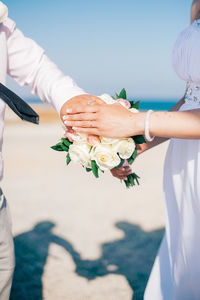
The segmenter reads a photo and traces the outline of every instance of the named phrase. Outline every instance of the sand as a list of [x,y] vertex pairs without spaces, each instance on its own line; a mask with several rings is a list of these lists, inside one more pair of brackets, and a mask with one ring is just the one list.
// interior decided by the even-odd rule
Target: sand
[[134,171],[141,176],[140,185],[127,191],[122,183],[108,173],[103,175],[97,180],[90,174],[86,174],[83,168],[78,165],[65,166],[65,155],[50,149],[51,145],[55,144],[63,133],[61,124],[53,111],[48,106],[36,106],[42,117],[40,127],[17,120],[8,110],[6,121],[3,152],[5,163],[5,169],[2,187],[9,202],[13,221],[13,233],[15,238],[16,258],[16,268],[11,299],[18,300],[39,300],[43,299],[52,300],[120,300],[141,299],[163,232],[165,218],[162,191],[162,178],[163,166],[167,143],[145,153],[137,159],[134,165]]

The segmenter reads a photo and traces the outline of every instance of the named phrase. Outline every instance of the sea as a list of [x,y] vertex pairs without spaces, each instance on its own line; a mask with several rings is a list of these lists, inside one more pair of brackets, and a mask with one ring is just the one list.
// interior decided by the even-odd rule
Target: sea
[[143,111],[145,111],[151,109],[155,111],[168,111],[179,101],[177,100],[171,100],[165,99],[157,101],[149,100],[145,99],[140,101],[139,109]]
[[[145,111],[151,109],[155,111],[161,111],[159,110],[166,111],[167,111],[171,109],[178,101],[178,99],[163,99],[159,100],[147,99],[143,99],[139,101],[141,102],[140,103],[139,108],[141,111]],[[33,104],[42,103],[40,99],[34,98],[30,98],[26,99],[26,101],[31,104]]]

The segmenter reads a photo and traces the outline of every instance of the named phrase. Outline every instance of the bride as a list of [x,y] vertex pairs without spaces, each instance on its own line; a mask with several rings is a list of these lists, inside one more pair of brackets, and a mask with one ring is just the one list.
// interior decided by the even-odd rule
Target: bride
[[[165,161],[164,176],[164,194],[166,206],[166,231],[153,267],[146,289],[144,299],[148,300],[175,299],[185,300],[200,299],[200,0],[193,0],[191,12],[191,25],[180,34],[176,42],[173,52],[173,67],[180,78],[187,82],[187,88],[184,96],[170,112],[161,111],[157,112],[152,111],[136,113],[131,113],[119,104],[88,105],[69,108],[65,117],[68,126],[72,126],[76,131],[109,137],[123,137],[144,134],[147,142],[142,147],[139,152],[140,153],[157,145],[170,138],[170,143]],[[114,175],[121,178],[130,170],[126,168],[118,171],[114,171]]]

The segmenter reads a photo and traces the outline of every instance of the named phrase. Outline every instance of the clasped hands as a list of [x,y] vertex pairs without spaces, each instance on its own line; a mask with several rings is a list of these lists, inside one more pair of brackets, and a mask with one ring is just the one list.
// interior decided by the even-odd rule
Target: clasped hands
[[[134,127],[136,132],[136,127],[134,124],[135,121],[133,117],[133,113],[128,110],[119,103],[111,104],[107,104],[99,98],[91,95],[86,94],[84,95],[76,96],[65,102],[61,109],[61,118],[66,127],[68,132],[72,133],[75,132],[86,133],[93,136],[101,136],[113,138],[121,138],[130,136],[140,134],[139,131],[133,135],[133,129]],[[127,161],[126,160],[122,167],[115,169],[117,168],[111,170],[112,175],[122,180],[127,178],[128,175],[132,173],[132,171]]]

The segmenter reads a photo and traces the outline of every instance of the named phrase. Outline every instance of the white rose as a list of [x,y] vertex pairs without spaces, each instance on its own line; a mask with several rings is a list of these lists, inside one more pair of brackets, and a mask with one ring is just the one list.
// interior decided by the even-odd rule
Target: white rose
[[97,146],[93,147],[93,148],[90,154],[91,154],[91,159],[96,161],[97,164],[102,171],[105,171],[113,168],[119,165],[121,161],[121,160],[117,154],[112,147],[108,145],[104,145],[98,144]]
[[69,150],[69,154],[72,161],[77,162],[84,166],[85,167],[90,168],[91,166],[90,151],[90,147],[87,143],[81,142],[74,142],[74,143],[70,145]]
[[133,113],[139,113],[139,110],[135,108],[130,108],[129,110]]
[[106,104],[113,104],[117,102],[111,97],[111,96],[107,94],[104,94],[98,97],[103,100]]
[[113,138],[111,138],[101,137],[101,144],[110,145],[117,143],[119,139]]
[[86,142],[87,138],[87,134],[81,133],[76,133],[78,134],[74,135],[74,141],[77,142]]
[[119,156],[123,159],[127,159],[131,157],[135,149],[135,143],[132,138],[127,138],[123,139],[119,139],[118,142],[113,145],[113,147],[118,154],[119,152]]
[[7,18],[8,16],[8,10],[7,6],[0,1],[0,23],[4,22]]

